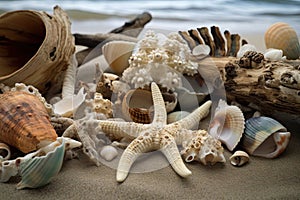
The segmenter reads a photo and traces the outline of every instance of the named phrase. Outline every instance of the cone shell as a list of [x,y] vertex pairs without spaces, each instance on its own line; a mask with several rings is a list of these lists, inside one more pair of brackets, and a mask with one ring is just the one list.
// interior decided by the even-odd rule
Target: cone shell
[[62,85],[63,75],[66,70],[72,55],[75,51],[75,46],[74,39],[71,32],[70,23],[68,16],[60,7],[56,6],[54,9],[54,15],[47,14],[46,12],[42,12],[29,10],[21,10],[4,13],[0,17],[0,75],[0,82],[2,82],[9,86],[13,86],[16,82],[22,82],[28,85],[32,85],[39,89],[40,93],[45,93],[52,86]]
[[65,144],[63,138],[60,142],[56,141],[45,147],[39,150],[36,155],[28,159],[27,160],[26,156],[22,159],[20,159],[20,163],[19,172],[22,178],[21,182],[17,183],[17,189],[30,188],[37,188],[45,185],[49,183],[54,176],[58,174],[62,166],[65,150]]
[[266,48],[269,49],[269,48],[280,49],[283,51],[283,55],[287,57],[287,59],[298,59],[300,56],[300,47],[299,40],[297,34],[293,28],[287,24],[286,23],[278,22],[269,27],[264,36]]
[[126,41],[112,41],[107,43],[102,47],[102,51],[104,56],[110,67],[114,72],[118,74],[122,74],[125,69],[129,67],[129,63],[128,61],[133,51],[136,44],[137,43]]
[[274,158],[280,155],[286,148],[289,142],[290,137],[290,133],[286,129],[286,128],[277,121],[271,118],[261,116],[263,117],[254,117],[247,120],[245,126],[245,130],[244,135],[242,141],[242,147],[251,155],[259,156],[269,158]]
[[242,137],[244,131],[244,127],[245,121],[242,111],[236,106],[228,106],[225,102],[221,101],[220,100],[219,106],[216,110],[216,112],[212,121],[210,124],[209,129],[209,134],[218,139],[227,146],[227,148],[231,151],[236,147]]
[[49,120],[49,116],[47,111],[44,105],[36,96],[20,91],[14,91],[12,92],[7,92],[0,95],[0,140],[4,142],[9,145],[13,146],[18,149],[25,153],[27,153],[35,150],[46,144],[56,140],[57,136],[55,131]]

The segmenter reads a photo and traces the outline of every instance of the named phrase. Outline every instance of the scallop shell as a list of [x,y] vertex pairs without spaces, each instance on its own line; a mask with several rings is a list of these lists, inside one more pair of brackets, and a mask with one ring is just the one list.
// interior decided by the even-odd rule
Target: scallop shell
[[19,91],[11,91],[0,95],[0,140],[20,150],[25,153],[33,151],[47,144],[56,140],[57,135],[54,129],[49,120],[48,112],[44,104],[35,95],[29,94],[25,92]]
[[222,100],[220,100],[213,119],[210,124],[209,129],[209,134],[218,139],[227,146],[227,148],[231,151],[236,147],[240,140],[243,134],[245,121],[242,111],[236,106],[228,106],[226,102]]
[[102,51],[104,56],[110,67],[114,72],[118,74],[122,74],[125,69],[129,67],[129,63],[128,61],[133,51],[136,44],[137,43],[126,41],[112,41],[107,43],[102,47]]
[[249,162],[249,156],[246,152],[242,151],[236,151],[229,159],[231,164],[234,166],[235,166],[239,167],[244,165]]
[[0,162],[4,161],[9,159],[11,155],[10,147],[4,143],[1,143],[0,141]]
[[244,136],[242,140],[242,147],[251,155],[264,157],[269,158],[273,158],[277,157],[282,153],[283,153],[287,146],[289,142],[291,133],[286,131],[288,130],[277,121],[271,118],[261,116],[263,117],[254,117],[247,120],[245,125],[245,129]]
[[288,59],[298,59],[300,55],[300,46],[298,37],[296,32],[292,27],[285,23],[279,22],[270,26],[266,32],[264,37],[265,39],[265,44],[267,49],[271,48],[284,50],[283,51],[283,55]]
[[[70,22],[68,16],[60,7],[56,6],[54,9],[54,14],[52,15],[42,12],[30,10],[22,10],[7,12],[0,16],[0,33],[1,37],[0,54],[0,81],[12,87],[17,82],[22,82],[26,84],[35,86],[43,93],[47,92],[50,86],[62,85],[63,77],[69,63],[71,56],[75,51],[75,46],[74,39],[71,32]],[[58,88],[62,87],[54,87]]]
[[17,184],[17,189],[30,188],[37,188],[45,185],[49,183],[54,176],[58,174],[62,166],[65,150],[65,144],[63,139],[60,141],[56,141],[47,146],[42,148],[36,152],[28,155],[20,159],[19,173],[23,179]]

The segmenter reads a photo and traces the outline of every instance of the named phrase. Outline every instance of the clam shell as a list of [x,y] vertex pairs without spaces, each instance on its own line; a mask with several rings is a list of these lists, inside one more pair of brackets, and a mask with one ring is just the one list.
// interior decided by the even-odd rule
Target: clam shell
[[246,152],[242,151],[236,151],[229,159],[231,164],[234,166],[238,166],[239,167],[244,165],[249,162],[249,156]]
[[112,41],[107,43],[102,47],[102,51],[104,56],[110,67],[115,73],[120,74],[129,66],[129,62],[128,61],[133,51],[136,44],[137,43],[126,41]]
[[0,162],[4,161],[9,159],[11,155],[10,147],[4,143],[1,143],[0,141]]
[[45,106],[35,95],[29,94],[25,92],[19,91],[12,91],[0,95],[0,119],[0,140],[20,150],[25,153],[33,151],[46,144],[56,140],[57,135],[54,129],[49,120],[48,112]]
[[221,100],[220,101],[218,107],[216,110],[214,117],[210,124],[209,129],[209,134],[218,139],[227,146],[227,148],[231,151],[236,147],[242,137],[244,129],[245,120],[242,111],[236,106],[228,106],[225,101]]
[[[26,84],[35,86],[39,89],[41,93],[45,93],[52,86],[62,85],[64,72],[66,71],[71,56],[75,51],[74,39],[71,32],[70,23],[68,16],[60,7],[56,6],[54,9],[54,14],[52,15],[43,12],[28,10],[22,10],[3,13],[0,17],[0,33],[1,37],[0,54],[0,81],[12,87],[17,82],[22,82]],[[62,87],[54,87],[58,88]]]
[[65,144],[63,139],[60,141],[56,141],[47,146],[42,148],[36,152],[31,155],[26,155],[30,158],[25,157],[20,160],[19,172],[22,178],[22,179],[17,185],[17,189],[30,188],[37,188],[45,185],[49,183],[54,176],[58,174],[62,166],[65,150]]
[[285,23],[279,22],[270,26],[267,31],[266,31],[264,36],[266,48],[269,49],[269,48],[280,49],[283,51],[283,55],[288,59],[298,59],[300,55],[300,46],[298,37],[296,31],[289,25]]
[[242,147],[251,155],[264,157],[269,158],[274,158],[279,156],[286,148],[289,142],[290,136],[291,135],[284,126],[277,121],[271,118],[262,116],[258,117],[251,118],[246,121],[244,135],[242,141]]

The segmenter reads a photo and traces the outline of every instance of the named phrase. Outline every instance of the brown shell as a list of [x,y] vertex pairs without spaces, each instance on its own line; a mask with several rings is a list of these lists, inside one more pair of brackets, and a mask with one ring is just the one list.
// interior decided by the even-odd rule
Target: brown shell
[[53,16],[44,12],[29,10],[20,10],[8,12],[0,15],[0,82],[4,83],[9,86],[14,86],[15,83],[21,82],[38,88],[41,93],[45,93],[52,86],[55,88],[62,88],[60,87],[54,87],[56,85],[61,86],[62,84],[63,76],[70,62],[71,55],[75,52],[75,43],[71,31],[70,21],[67,15],[60,7],[55,6]]
[[300,46],[298,37],[296,32],[292,27],[285,23],[279,22],[278,22],[269,27],[264,36],[266,48],[271,48],[280,49],[283,51],[283,55],[287,57],[287,59],[298,59],[300,55]]
[[38,149],[42,145],[41,142],[47,142],[56,141],[57,135],[54,129],[49,120],[49,116],[47,111],[43,103],[35,96],[25,92],[17,91],[12,91],[0,95],[0,140],[16,148],[25,153],[27,153]]

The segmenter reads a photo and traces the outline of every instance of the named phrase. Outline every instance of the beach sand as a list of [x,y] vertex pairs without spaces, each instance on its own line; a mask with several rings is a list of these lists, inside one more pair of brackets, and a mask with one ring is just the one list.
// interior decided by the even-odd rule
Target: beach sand
[[[239,168],[231,165],[228,160],[231,152],[225,150],[226,163],[212,166],[205,166],[197,162],[186,164],[193,174],[187,178],[182,178],[177,175],[170,166],[154,171],[146,173],[130,173],[127,179],[121,184],[117,183],[116,178],[116,170],[104,165],[96,166],[81,152],[78,159],[65,161],[60,173],[49,184],[42,188],[34,189],[16,190],[17,179],[12,179],[7,183],[0,183],[0,200],[12,199],[16,200],[21,199],[41,200],[64,199],[82,200],[99,199],[300,199],[300,158],[299,149],[300,139],[299,128],[300,126],[299,119],[287,119],[280,119],[280,122],[287,126],[292,135],[290,143],[285,152],[279,157],[275,159],[268,159],[251,156],[250,161],[247,165]],[[259,49],[264,49],[263,40],[263,34],[258,35],[248,35],[242,38],[248,39],[248,42],[255,45]],[[111,29],[102,28],[103,32],[107,32]],[[75,27],[77,33],[80,27]]]

